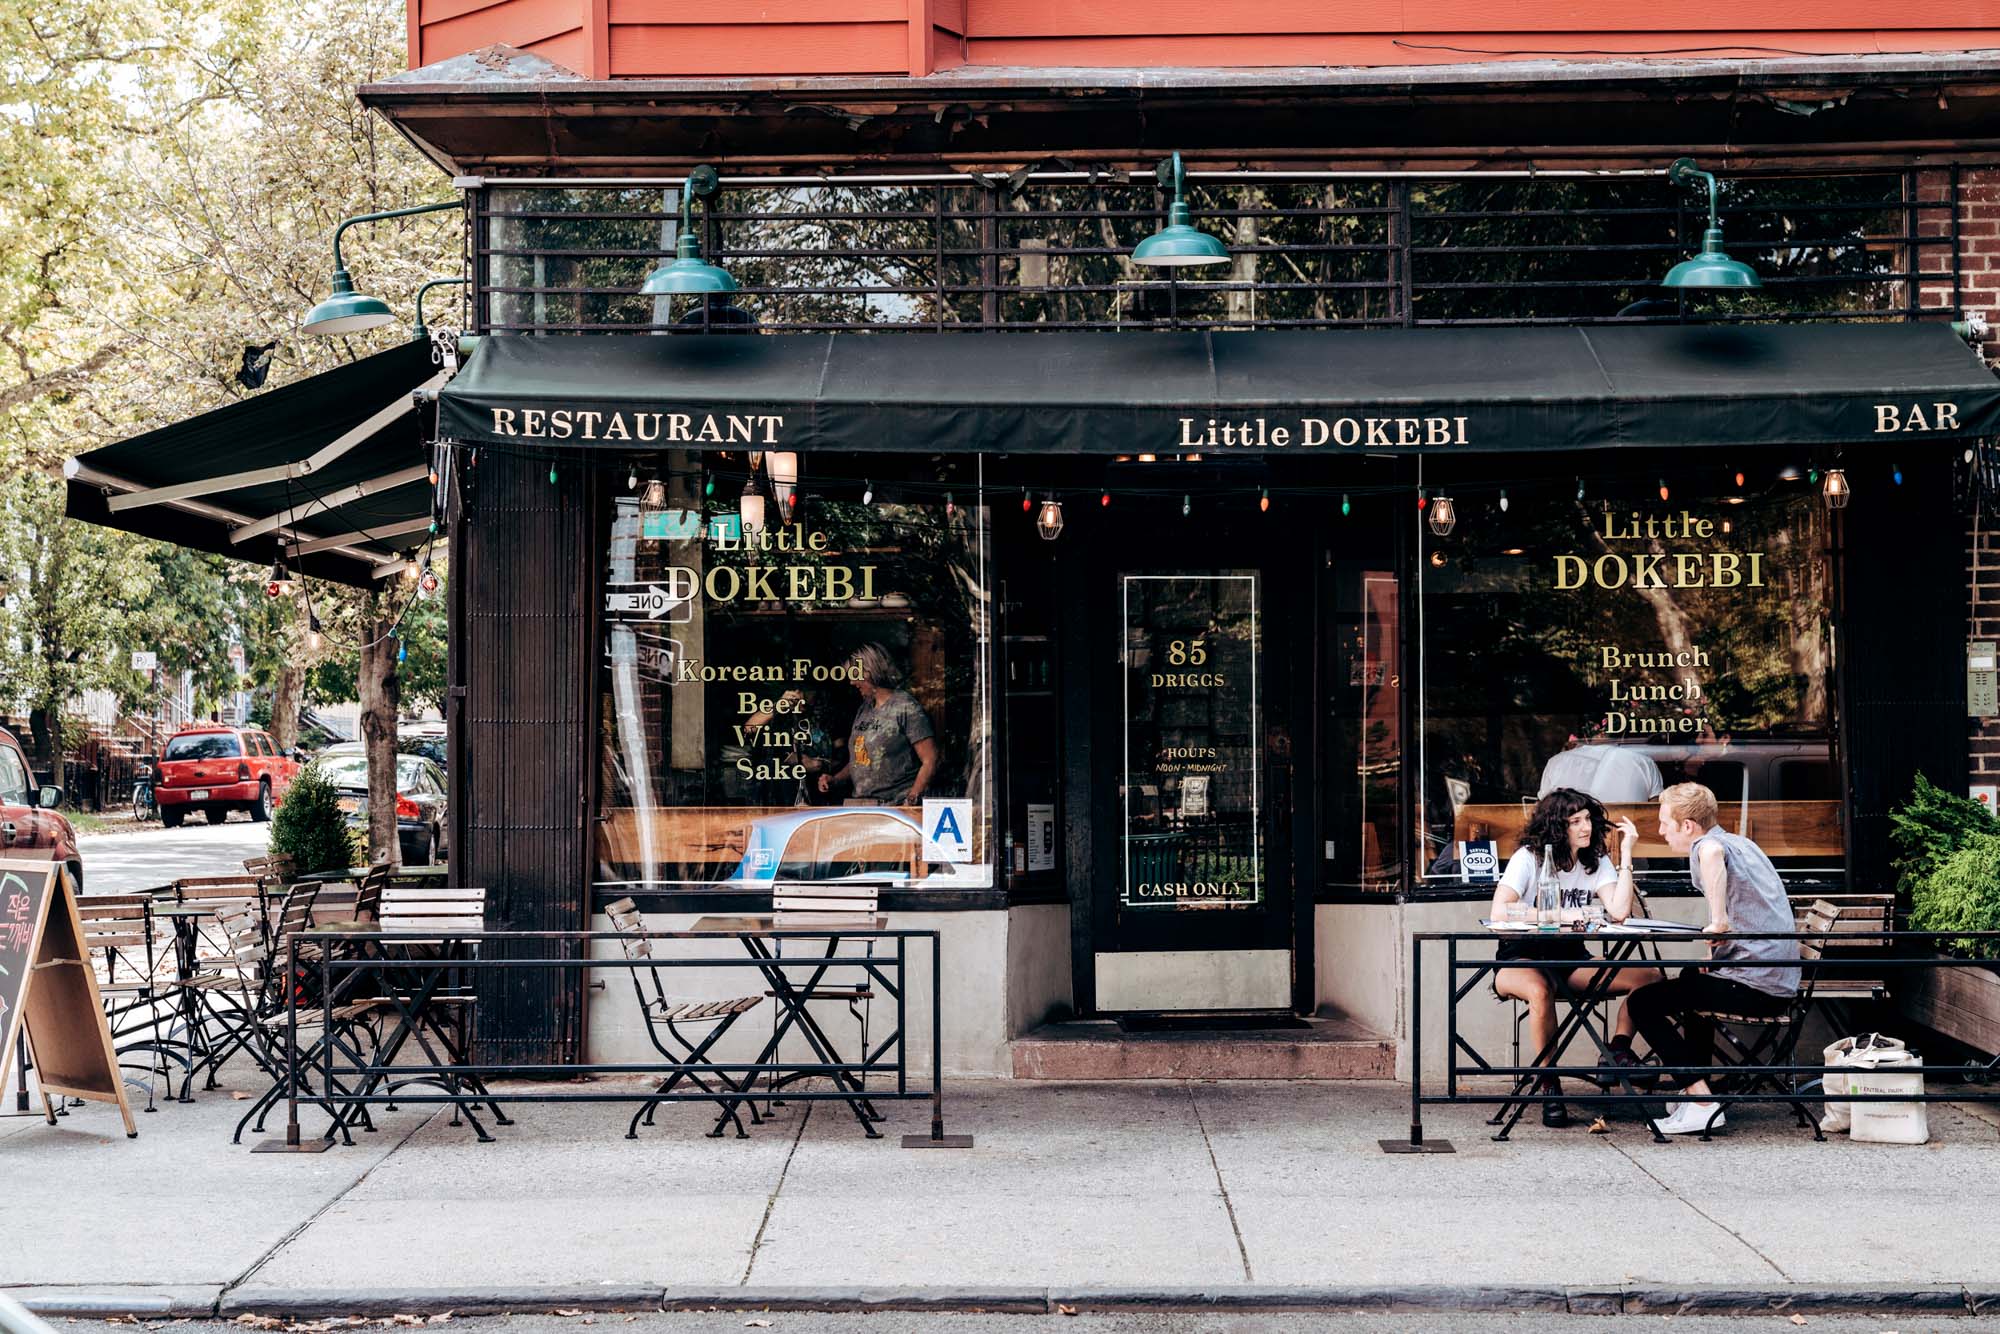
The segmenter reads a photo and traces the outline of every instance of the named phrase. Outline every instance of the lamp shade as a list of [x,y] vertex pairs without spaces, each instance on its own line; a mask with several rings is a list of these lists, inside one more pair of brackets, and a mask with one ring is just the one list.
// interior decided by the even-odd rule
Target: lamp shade
[[331,295],[310,310],[303,325],[305,332],[325,336],[347,334],[383,326],[394,321],[393,312],[386,302],[378,298],[355,292],[349,274],[343,267],[334,271]]
[[1177,199],[1170,205],[1168,225],[1141,241],[1134,249],[1131,257],[1134,263],[1154,267],[1176,267],[1229,263],[1230,256],[1226,246],[1217,238],[1195,228],[1191,222],[1191,211],[1184,201]]
[[1702,252],[1693,257],[1676,264],[1662,280],[1662,287],[1673,289],[1713,290],[1762,288],[1761,280],[1755,271],[1747,265],[1730,257],[1723,249],[1721,229],[1711,228],[1704,231]]
[[684,231],[677,244],[675,259],[654,269],[642,285],[640,293],[644,295],[703,295],[738,291],[738,284],[726,270],[700,259],[699,241],[688,231]]

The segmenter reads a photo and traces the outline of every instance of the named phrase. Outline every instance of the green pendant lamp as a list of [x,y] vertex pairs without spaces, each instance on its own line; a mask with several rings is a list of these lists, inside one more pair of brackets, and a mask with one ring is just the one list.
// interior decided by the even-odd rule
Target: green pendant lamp
[[1698,179],[1706,182],[1708,191],[1708,220],[1699,254],[1674,266],[1661,282],[1665,288],[1698,290],[1757,289],[1762,287],[1760,278],[1748,265],[1730,257],[1723,249],[1723,236],[1717,216],[1717,181],[1713,174],[1700,170],[1691,158],[1679,158],[1667,170],[1668,182],[1679,185]]
[[1191,210],[1184,200],[1185,174],[1180,153],[1176,152],[1158,167],[1156,174],[1161,188],[1172,189],[1167,226],[1147,237],[1134,248],[1131,258],[1134,263],[1151,267],[1184,267],[1228,263],[1231,256],[1222,241],[1195,228],[1191,221]]
[[389,305],[382,299],[356,292],[342,257],[341,240],[346,229],[357,224],[465,207],[462,202],[456,200],[359,215],[341,220],[333,236],[334,267],[331,295],[308,312],[302,327],[305,332],[325,336],[351,334],[393,323],[395,317]]
[[693,227],[693,204],[695,199],[712,197],[719,190],[719,175],[714,167],[703,165],[690,170],[682,191],[680,230],[674,259],[657,267],[647,278],[640,289],[642,295],[705,295],[738,291],[738,284],[727,271],[700,259],[700,244]]

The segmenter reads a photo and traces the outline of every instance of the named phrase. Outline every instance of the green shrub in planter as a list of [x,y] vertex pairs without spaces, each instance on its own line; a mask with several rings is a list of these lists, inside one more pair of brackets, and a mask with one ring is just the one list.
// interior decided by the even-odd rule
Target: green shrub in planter
[[291,856],[298,875],[344,870],[366,859],[358,849],[358,841],[338,807],[336,791],[316,765],[306,767],[292,783],[274,817],[270,842],[270,853]]
[[[1913,930],[1942,933],[2000,930],[2000,833],[1976,833],[1936,865],[1915,887],[1908,921]],[[1946,941],[1949,947],[1964,956],[1979,958],[2000,958],[2000,941],[1964,939]]]
[[1890,815],[1899,889],[1912,904],[1923,886],[1941,865],[1979,836],[2000,835],[2000,821],[1980,802],[1940,789],[1919,772],[1911,797]]

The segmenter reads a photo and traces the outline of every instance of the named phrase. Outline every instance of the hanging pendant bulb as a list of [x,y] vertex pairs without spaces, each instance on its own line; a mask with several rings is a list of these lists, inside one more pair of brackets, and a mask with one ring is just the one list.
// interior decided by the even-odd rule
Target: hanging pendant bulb
[[1509,510],[1510,504],[1506,490],[1504,488],[1499,491],[1498,506],[1503,514]]
[[767,517],[765,499],[752,483],[747,483],[739,503],[740,524],[744,534],[759,532],[765,528]]
[[648,481],[641,496],[640,511],[642,515],[663,512],[667,506],[667,488],[662,480],[656,478]]
[[758,471],[762,463],[764,456],[763,451],[751,451],[748,455],[750,470],[753,475]]
[[1351,515],[1351,502],[1348,494],[1343,493],[1340,506],[1340,511],[1343,517],[1347,517]]
[[797,453],[786,451],[773,451],[768,456],[768,473],[771,481],[773,493],[780,506],[790,512],[795,498],[795,490],[799,477],[799,457]]
[[1044,540],[1052,541],[1059,537],[1064,527],[1063,511],[1060,502],[1051,496],[1042,503],[1036,519],[1036,525],[1039,536]]
[[1447,536],[1455,529],[1456,519],[1454,500],[1447,495],[1439,494],[1432,502],[1429,508],[1429,525],[1432,532],[1441,537]]
[[1823,499],[1829,509],[1845,509],[1850,498],[1850,488],[1843,469],[1837,467],[1826,471],[1821,487]]
[[1267,489],[1260,488],[1260,495],[1259,506],[1260,512],[1268,512],[1270,507],[1270,500]]

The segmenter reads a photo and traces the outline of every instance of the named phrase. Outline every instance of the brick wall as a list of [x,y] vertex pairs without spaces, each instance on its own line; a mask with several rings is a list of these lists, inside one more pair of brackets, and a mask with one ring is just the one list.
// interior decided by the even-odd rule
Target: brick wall
[[[1961,171],[1958,217],[1960,290],[1960,314],[1982,312],[1994,327],[1980,347],[1989,363],[2000,361],[2000,167]],[[1968,526],[1968,560],[1970,633],[1973,638],[2000,642],[2000,534],[1992,523],[1975,521]],[[1973,783],[2000,783],[2000,719],[1973,719],[1969,721],[1969,769]],[[1948,172],[1925,172],[1920,178],[1921,198],[1943,198],[1948,186]],[[1925,283],[1920,302],[1927,309],[1943,309],[1951,299],[1947,283]],[[1941,213],[1921,223],[1924,234],[1942,234],[1951,220]],[[1949,263],[1949,252],[1942,248],[1926,260],[1925,269],[1933,271]]]

